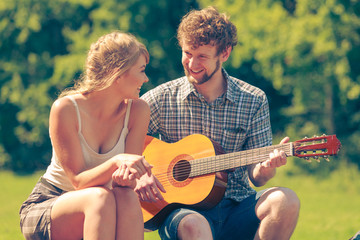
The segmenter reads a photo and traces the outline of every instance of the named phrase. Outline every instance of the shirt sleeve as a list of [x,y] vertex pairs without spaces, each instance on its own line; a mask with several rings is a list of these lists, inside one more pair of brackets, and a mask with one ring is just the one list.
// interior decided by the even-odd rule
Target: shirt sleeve
[[259,106],[251,119],[250,125],[248,133],[248,137],[246,141],[244,146],[244,150],[247,149],[251,149],[263,147],[272,145],[272,135],[270,119],[269,106],[267,98],[265,94],[260,98],[261,100],[258,106]]

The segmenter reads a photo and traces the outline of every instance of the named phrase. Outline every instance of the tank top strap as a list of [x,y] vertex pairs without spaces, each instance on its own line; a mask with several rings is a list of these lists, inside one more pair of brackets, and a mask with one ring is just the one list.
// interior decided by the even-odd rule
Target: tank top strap
[[79,125],[78,133],[82,132],[81,131],[81,121],[80,112],[77,104],[75,100],[72,96],[67,96],[67,98],[71,100],[74,105],[74,106],[76,110],[78,121],[78,127]]
[[129,98],[128,103],[125,119],[124,126],[124,128],[128,128],[128,124],[130,113],[131,106],[132,102],[132,99],[130,99]]

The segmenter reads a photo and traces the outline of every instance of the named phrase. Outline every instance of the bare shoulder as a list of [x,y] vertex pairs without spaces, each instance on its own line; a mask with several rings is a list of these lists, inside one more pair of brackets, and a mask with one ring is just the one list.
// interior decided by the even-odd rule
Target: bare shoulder
[[144,129],[147,129],[148,124],[150,120],[150,108],[149,106],[144,100],[140,99],[134,99],[132,103],[130,115],[129,124],[129,129],[133,129],[131,128],[136,125],[139,130],[138,126],[144,126]]
[[145,115],[149,115],[150,113],[150,108],[149,106],[144,100],[140,99],[135,99],[131,101],[133,102],[132,103],[131,112],[137,114],[135,115],[140,115],[144,116]]
[[66,113],[74,111],[74,105],[70,99],[66,97],[63,97],[58,99],[52,104],[51,111],[52,113],[59,114],[66,114]]
[[76,116],[76,110],[73,103],[69,98],[65,97],[56,100],[52,105],[50,113],[50,125],[55,123],[60,125],[65,124],[75,123],[74,120],[75,120],[74,116]]

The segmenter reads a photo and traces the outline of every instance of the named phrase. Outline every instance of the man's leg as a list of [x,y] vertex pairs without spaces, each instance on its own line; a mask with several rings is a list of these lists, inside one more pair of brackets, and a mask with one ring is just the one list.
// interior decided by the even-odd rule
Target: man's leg
[[256,234],[254,239],[274,239],[279,240],[286,239],[290,239],[298,220],[300,206],[300,202],[296,194],[292,190],[285,188],[270,188],[262,194],[255,208],[256,213],[261,222],[258,230]]
[[170,214],[166,219],[162,225],[159,230],[159,234],[162,240],[166,240],[183,239],[189,240],[194,239],[209,240],[213,239],[211,227],[205,217],[195,211],[187,209],[177,209]]

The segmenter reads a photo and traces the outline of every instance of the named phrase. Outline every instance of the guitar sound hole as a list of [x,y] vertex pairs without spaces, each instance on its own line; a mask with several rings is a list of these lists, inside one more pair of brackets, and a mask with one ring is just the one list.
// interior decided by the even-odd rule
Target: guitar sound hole
[[173,176],[176,181],[185,181],[189,176],[191,167],[189,162],[185,160],[180,160],[180,161],[176,163],[173,169]]

